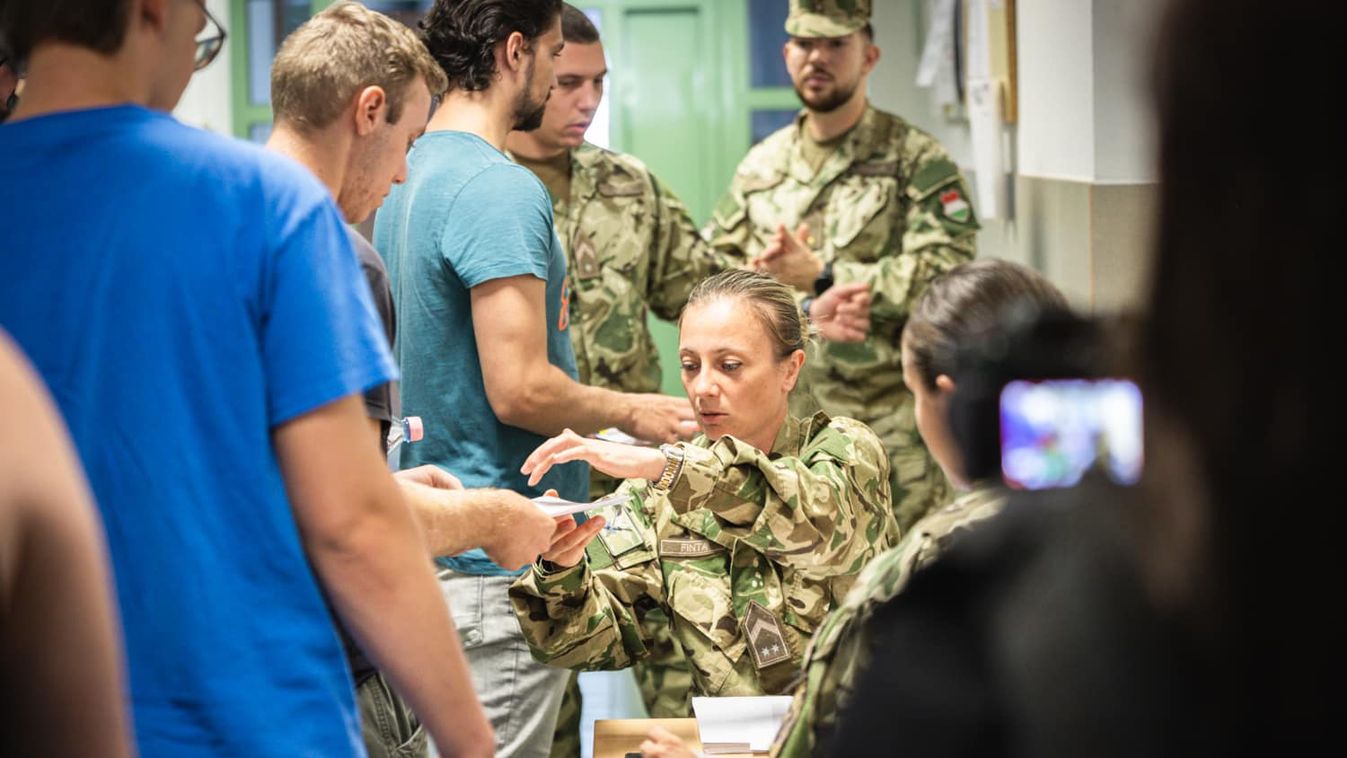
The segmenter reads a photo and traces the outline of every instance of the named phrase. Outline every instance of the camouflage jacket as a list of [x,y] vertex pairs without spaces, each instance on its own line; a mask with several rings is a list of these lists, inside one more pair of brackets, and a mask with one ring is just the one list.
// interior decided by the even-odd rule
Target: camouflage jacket
[[804,758],[814,755],[829,739],[840,709],[845,706],[859,672],[871,654],[864,631],[865,624],[877,608],[891,600],[903,590],[913,573],[935,560],[959,532],[993,516],[1000,511],[1005,501],[1005,491],[995,487],[983,487],[964,494],[953,502],[920,520],[903,538],[895,548],[880,555],[867,566],[841,605],[824,620],[805,655],[803,680],[797,688],[788,714],[771,752],[773,756]]
[[571,289],[571,336],[581,383],[626,392],[659,392],[661,374],[658,354],[647,326],[647,310],[670,322],[677,319],[694,285],[728,265],[705,245],[683,202],[667,187],[659,183],[642,162],[631,157],[586,144],[572,151],[571,197],[553,200],[555,227],[567,255]]
[[786,692],[798,676],[801,657],[815,630],[871,558],[896,542],[896,526],[890,508],[886,456],[874,433],[856,421],[819,414],[805,422],[788,417],[769,455],[728,435],[713,443],[703,436],[682,445],[686,457],[682,471],[666,493],[641,480],[629,480],[621,487],[631,500],[605,514],[608,523],[579,565],[548,574],[539,565],[522,576],[509,591],[524,634],[537,661],[580,670],[621,669],[646,656],[650,642],[641,622],[655,608],[666,612],[692,666],[694,692],[703,695],[751,695]]
[[806,365],[805,381],[819,407],[828,413],[856,418],[872,426],[889,448],[900,467],[911,466],[912,472],[894,471],[896,481],[920,478],[930,464],[916,434],[910,396],[902,383],[899,338],[911,307],[932,278],[974,257],[977,223],[958,167],[934,138],[893,115],[868,107],[861,120],[815,173],[801,149],[804,114],[753,148],[740,164],[730,187],[717,206],[705,234],[716,252],[742,260],[761,253],[780,223],[793,231],[799,222],[808,222],[818,251],[838,283],[864,281],[870,285],[872,331],[867,341],[853,344],[825,343]]

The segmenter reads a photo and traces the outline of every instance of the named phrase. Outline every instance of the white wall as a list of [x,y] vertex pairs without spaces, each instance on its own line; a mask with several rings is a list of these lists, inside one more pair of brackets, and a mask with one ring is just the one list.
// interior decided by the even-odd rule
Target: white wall
[[895,113],[939,139],[959,165],[968,166],[972,161],[972,150],[967,125],[947,119],[935,102],[930,90],[916,87],[915,80],[928,22],[924,0],[874,0],[872,22],[881,56],[869,83],[869,98],[880,109]]
[[1163,0],[1095,0],[1093,25],[1094,57],[1094,132],[1095,154],[1093,179],[1098,183],[1123,184],[1156,181],[1157,173],[1154,157],[1155,128],[1148,86],[1149,66],[1153,58],[1154,32],[1164,4]]
[[1017,65],[1019,116],[1017,149],[1020,175],[1090,182],[1095,170],[1094,130],[1094,54],[1092,28],[1092,3],[1087,0],[1017,0]]
[[[978,237],[979,254],[1024,262],[1044,272],[1081,307],[1108,309],[1134,306],[1144,285],[1154,190],[1152,119],[1145,83],[1151,54],[1151,33],[1165,0],[1016,0],[1018,123],[1007,127],[1015,176],[1010,218],[986,221]],[[882,57],[870,81],[870,97],[877,106],[896,113],[940,139],[972,181],[972,155],[967,122],[947,118],[934,104],[929,92],[915,87],[914,80],[926,29],[927,0],[875,0],[873,19]]]
[[[231,61],[230,41],[226,40],[224,47],[211,65],[202,71],[195,73],[173,115],[183,122],[222,134],[231,134],[233,126],[232,118]],[[235,31],[229,28],[231,20],[230,0],[207,0],[207,6],[212,15],[231,33]]]

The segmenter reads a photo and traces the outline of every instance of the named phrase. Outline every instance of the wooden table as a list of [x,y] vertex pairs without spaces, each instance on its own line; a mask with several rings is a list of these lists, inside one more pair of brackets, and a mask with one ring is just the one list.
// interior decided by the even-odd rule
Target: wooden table
[[[659,725],[682,739],[692,751],[700,751],[701,746],[695,718],[679,718],[675,719],[625,719],[595,720],[593,758],[624,758],[628,752],[639,752],[639,747],[652,727]],[[726,754],[722,758],[755,758],[750,754]]]

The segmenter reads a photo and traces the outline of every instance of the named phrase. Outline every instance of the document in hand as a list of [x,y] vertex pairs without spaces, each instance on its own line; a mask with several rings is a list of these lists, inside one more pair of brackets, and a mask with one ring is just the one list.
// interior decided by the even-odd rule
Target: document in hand
[[590,511],[624,503],[629,499],[625,494],[614,493],[589,503],[575,502],[557,497],[545,496],[539,496],[532,499],[535,504],[551,517],[556,517]]
[[710,754],[756,752],[768,752],[788,711],[792,698],[788,696],[759,696],[755,697],[692,697],[692,703],[704,752]]

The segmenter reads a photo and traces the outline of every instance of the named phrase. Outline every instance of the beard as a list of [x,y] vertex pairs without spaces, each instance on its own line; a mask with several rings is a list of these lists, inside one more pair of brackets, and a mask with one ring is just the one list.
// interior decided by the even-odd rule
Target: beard
[[857,83],[846,86],[834,80],[834,88],[829,92],[817,94],[807,94],[802,85],[795,85],[794,88],[800,100],[809,111],[817,113],[829,113],[838,109],[853,97],[857,89]]
[[542,125],[547,101],[551,93],[550,89],[539,99],[535,100],[531,95],[535,65],[531,59],[525,78],[528,83],[524,89],[520,92],[515,104],[513,130],[526,132],[535,130]]

